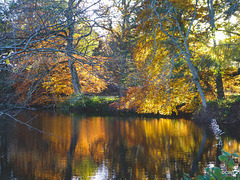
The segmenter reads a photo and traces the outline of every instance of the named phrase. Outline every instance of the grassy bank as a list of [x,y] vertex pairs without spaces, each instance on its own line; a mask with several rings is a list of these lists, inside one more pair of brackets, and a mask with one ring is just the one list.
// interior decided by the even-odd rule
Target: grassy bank
[[57,108],[64,111],[74,110],[75,111],[87,113],[96,113],[100,114],[113,113],[117,113],[117,108],[113,105],[118,102],[119,98],[115,96],[79,96],[73,95],[67,100],[57,105]]
[[140,114],[138,113],[134,110],[120,109],[118,108],[119,98],[116,96],[79,96],[73,95],[67,100],[57,105],[57,109],[61,109],[60,110],[65,112],[72,111],[80,113],[84,113],[92,115],[99,115],[103,116],[107,115],[128,116],[134,116],[155,117],[160,117],[160,115],[152,114]]

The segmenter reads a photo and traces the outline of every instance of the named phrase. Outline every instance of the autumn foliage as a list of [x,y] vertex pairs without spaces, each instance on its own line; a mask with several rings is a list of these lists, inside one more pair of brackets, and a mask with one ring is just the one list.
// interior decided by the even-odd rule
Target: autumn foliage
[[[195,1],[162,1],[144,1],[141,7],[142,11],[138,11],[137,16],[138,25],[137,29],[140,35],[137,43],[134,49],[134,61],[139,73],[138,86],[132,87],[126,92],[126,96],[122,98],[120,108],[133,109],[141,113],[147,113],[172,114],[174,111],[177,115],[179,111],[188,112],[194,112],[197,107],[201,105],[201,100],[191,72],[188,67],[183,54],[186,53],[184,42],[184,33],[186,33],[196,10],[196,16],[195,18],[198,23],[208,23],[209,19],[206,15],[208,10],[206,6],[195,6]],[[231,63],[231,56],[235,51],[222,43],[214,50],[209,41],[210,33],[199,29],[198,24],[189,29],[188,45],[191,56],[191,60],[197,71],[202,89],[207,100],[217,100],[216,77],[220,67],[223,78],[222,79],[226,96],[240,93],[238,86],[239,82],[239,75],[232,77],[230,72],[238,72],[237,68]],[[174,39],[168,38],[167,34]],[[173,12],[169,9],[174,8]],[[153,3],[155,6],[151,8]],[[174,40],[176,43],[174,46]]]
[[[27,102],[31,105],[44,105],[61,102],[74,93],[73,87],[72,85],[70,72],[67,61],[65,61],[66,57],[62,54],[53,54],[49,55],[43,54],[41,56],[37,55],[32,56],[30,62],[28,59],[27,61],[23,60],[16,69],[18,73],[13,76],[14,82],[14,87],[18,93],[18,102],[21,103]],[[79,61],[75,62],[79,76],[80,82],[82,86],[82,93],[88,93],[92,94],[101,92],[102,90],[106,88],[106,83],[104,80],[104,71],[103,64],[106,59],[98,57],[89,57],[89,59],[85,58],[81,58],[82,61],[88,61],[88,64],[80,62]]]
[[[240,94],[239,64],[235,63],[239,61],[239,29],[238,24],[232,24],[227,17],[225,10],[231,10],[231,5],[223,1],[193,1],[171,0],[165,1],[159,0],[147,1],[125,1],[115,5],[120,13],[118,23],[114,28],[108,9],[103,13],[102,22],[92,22],[88,15],[80,17],[73,18],[80,10],[66,1],[64,5],[53,2],[47,6],[59,7],[54,10],[45,9],[45,1],[39,4],[34,3],[28,7],[27,1],[23,1],[23,8],[31,9],[31,14],[20,14],[14,23],[16,24],[16,37],[5,40],[5,44],[12,43],[14,39],[19,46],[11,49],[16,54],[2,61],[13,65],[12,74],[9,80],[13,88],[17,93],[10,97],[18,103],[24,103],[30,105],[45,105],[62,102],[74,94],[78,95],[79,93],[92,95],[100,93],[110,85],[119,96],[121,101],[113,105],[120,109],[136,111],[140,113],[170,114],[182,111],[191,113],[202,104],[203,108],[207,107],[206,100],[216,100],[219,96],[219,92],[224,92],[222,98]],[[103,38],[93,29],[92,25],[100,25],[109,30],[108,35]],[[226,35],[225,39],[217,42],[216,35],[217,31],[223,31]],[[210,13],[210,2],[213,3],[212,12],[220,15],[219,19]],[[66,14],[62,14],[62,7],[69,5]],[[212,26],[211,21],[214,17],[216,26]],[[222,81],[221,87],[216,84]],[[221,77],[221,81],[217,81],[218,77]],[[100,56],[95,58],[92,54]],[[226,22],[220,22],[225,18]],[[69,11],[72,7],[74,11]],[[235,18],[239,21],[239,17]]]

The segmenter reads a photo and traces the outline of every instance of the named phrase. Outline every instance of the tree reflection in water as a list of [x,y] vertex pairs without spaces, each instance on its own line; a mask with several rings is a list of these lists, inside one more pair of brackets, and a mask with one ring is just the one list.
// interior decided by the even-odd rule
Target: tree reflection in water
[[[105,179],[162,179],[166,178],[179,179],[183,177],[184,173],[190,173],[192,169],[192,174],[201,173],[208,163],[216,161],[217,146],[213,147],[216,141],[208,132],[197,126],[190,121],[184,120],[156,119],[127,118],[119,117],[92,117],[73,115],[64,115],[60,113],[48,112],[24,112],[17,117],[26,122],[37,114],[37,118],[33,120],[31,125],[61,138],[58,138],[30,130],[22,125],[16,125],[7,135],[8,142],[7,151],[10,152],[8,158],[2,166],[11,168],[13,176],[20,179],[69,179],[73,178],[88,179],[94,178]],[[225,142],[230,142],[224,144],[224,148],[229,149],[238,153],[239,147],[239,141],[226,135],[223,138]],[[5,172],[0,172],[2,178]]]
[[190,177],[194,177],[194,173],[196,173],[198,169],[198,164],[202,155],[206,141],[206,129],[203,130],[202,142],[198,152],[193,162],[192,163],[192,168],[190,173]]
[[74,156],[76,147],[79,134],[78,122],[78,118],[77,117],[73,115],[73,122],[72,133],[70,146],[67,154],[67,164],[65,180],[71,180],[73,175],[72,174],[72,161],[74,160]]

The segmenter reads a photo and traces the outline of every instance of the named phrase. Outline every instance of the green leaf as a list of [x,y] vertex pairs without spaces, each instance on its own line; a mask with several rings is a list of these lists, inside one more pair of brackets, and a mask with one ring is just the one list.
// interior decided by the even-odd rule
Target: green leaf
[[206,168],[206,170],[205,168],[206,172],[210,173],[208,172],[210,172],[210,168]]
[[229,158],[228,157],[224,155],[221,155],[217,158],[221,161],[225,161]]
[[222,176],[222,172],[220,168],[216,167],[215,170],[215,174],[220,178]]
[[223,154],[227,156],[231,156],[231,154],[227,152],[222,150]]
[[234,152],[232,155],[232,156],[236,157],[240,157],[239,155]]
[[228,166],[229,164],[229,168],[233,168],[235,165],[235,161],[234,163],[233,159],[230,159]]

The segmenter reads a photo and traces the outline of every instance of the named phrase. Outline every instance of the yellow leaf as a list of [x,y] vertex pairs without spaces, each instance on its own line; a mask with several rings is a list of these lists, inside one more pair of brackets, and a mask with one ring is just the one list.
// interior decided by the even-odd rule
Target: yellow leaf
[[7,59],[6,62],[7,66],[10,62],[9,59]]

